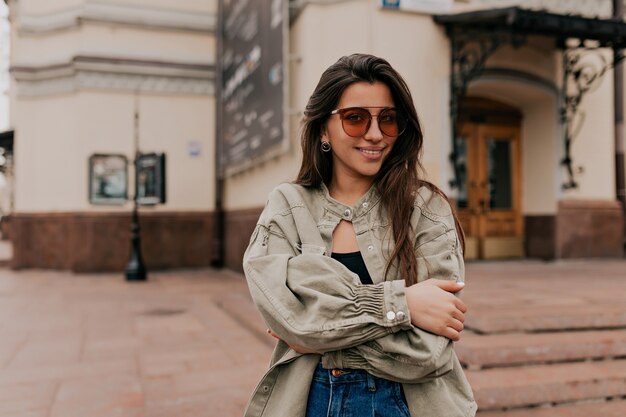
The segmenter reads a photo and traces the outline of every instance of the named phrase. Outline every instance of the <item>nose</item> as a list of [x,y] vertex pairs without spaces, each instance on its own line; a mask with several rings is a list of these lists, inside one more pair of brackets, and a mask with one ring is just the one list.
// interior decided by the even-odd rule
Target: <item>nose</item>
[[383,134],[379,127],[377,117],[373,116],[370,121],[370,125],[364,136],[365,139],[371,141],[379,141],[383,139]]

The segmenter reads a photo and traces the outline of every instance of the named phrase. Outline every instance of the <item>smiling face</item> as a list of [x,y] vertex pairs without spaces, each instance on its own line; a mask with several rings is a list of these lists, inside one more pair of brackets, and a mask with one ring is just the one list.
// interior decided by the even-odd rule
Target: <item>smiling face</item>
[[[321,139],[331,143],[333,181],[348,179],[360,181],[366,180],[372,183],[383,162],[389,155],[397,138],[385,135],[380,129],[377,118],[373,118],[369,129],[365,134],[359,137],[351,137],[343,130],[342,121],[339,114],[333,114],[328,120]],[[373,116],[377,116],[383,108],[395,107],[390,89],[384,84],[380,82],[371,83],[363,82],[358,82],[346,87],[337,105],[338,109],[353,107],[360,107],[367,108]]]

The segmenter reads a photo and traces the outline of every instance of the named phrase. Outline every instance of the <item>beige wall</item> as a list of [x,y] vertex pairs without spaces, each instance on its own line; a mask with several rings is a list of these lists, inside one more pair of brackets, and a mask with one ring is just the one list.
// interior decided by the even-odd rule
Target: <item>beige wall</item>
[[[135,98],[132,94],[89,91],[70,96],[41,99],[21,99],[15,113],[22,116],[17,121],[16,154],[21,155],[16,168],[16,212],[56,211],[90,211],[123,209],[124,207],[90,205],[88,201],[88,157],[95,153],[122,153],[132,162],[134,151],[133,139]],[[212,210],[214,206],[214,98],[183,97],[143,94],[139,98],[140,124],[140,149],[144,152],[165,152],[167,156],[167,203],[152,210]],[[200,156],[192,157],[189,153],[190,141],[200,145]],[[133,171],[129,165],[129,196],[133,195]]]
[[[176,0],[175,7],[177,11],[186,11],[206,13],[217,13],[218,4],[218,0]],[[158,8],[166,10],[171,9],[173,4],[171,0],[124,0],[124,5],[154,8]],[[115,3],[114,1],[110,1],[111,3]]]
[[572,146],[572,156],[574,163],[574,167],[581,166],[584,171],[576,176],[580,188],[564,192],[564,196],[568,198],[584,198],[614,200],[616,198],[615,187],[614,138],[613,83],[612,73],[608,72],[602,81],[597,90],[591,92],[584,97],[581,108],[584,119],[580,132],[574,139]]
[[66,9],[80,7],[86,0],[56,0],[52,1],[48,0],[19,0],[14,2],[20,6],[20,13],[37,15],[61,11]]
[[[214,210],[215,174],[215,99],[211,97],[189,97],[154,95],[146,95],[141,97],[141,149],[145,152],[165,152],[167,156],[167,203],[156,208],[160,210]],[[190,146],[195,146],[199,145],[199,156],[190,155]]]
[[[165,152],[167,160],[167,203],[149,210],[183,211],[198,210],[206,211],[214,209],[215,111],[210,65],[215,61],[215,36],[209,29],[196,26],[193,15],[212,17],[216,9],[217,1],[184,0],[176,3],[138,0],[125,2],[20,0],[12,3],[13,32],[11,65],[15,67],[32,67],[38,70],[34,82],[27,71],[14,70],[11,88],[12,124],[16,132],[15,212],[86,211],[128,211],[130,203],[123,206],[90,205],[88,198],[88,157],[95,153],[117,153],[126,155],[129,161],[129,197],[134,196],[133,181],[135,91],[139,90],[138,106],[140,114],[140,149],[144,152]],[[78,55],[101,58],[97,63],[83,62],[80,67],[69,67],[57,74],[41,70],[53,65],[71,62]],[[117,20],[122,9],[127,8],[136,14],[144,8],[145,21],[130,25]],[[152,61],[150,65],[123,66],[108,57]],[[72,25],[72,15],[77,10],[97,18]],[[157,22],[164,16],[171,17],[166,28],[159,28]],[[190,147],[201,150],[198,156],[191,156]],[[48,28],[60,22],[59,31]],[[171,30],[175,24],[181,24],[180,30]],[[173,64],[185,64],[177,68],[163,64]]]
[[119,27],[109,24],[86,22],[82,26],[50,33],[45,36],[38,34],[23,34],[15,39],[13,65],[24,66],[45,66],[67,62],[77,55],[98,56],[163,61],[169,61],[205,64],[214,62],[216,46],[215,37],[197,32],[180,32],[162,31],[132,27]]
[[81,35],[80,31],[76,29],[55,32],[47,36],[18,34],[16,30],[12,39],[13,48],[12,65],[17,66],[50,65],[68,62],[75,55],[81,50]]
[[137,59],[179,61],[191,63],[215,63],[216,45],[215,37],[199,32],[182,32],[151,30],[133,27],[116,27],[105,24],[85,24],[83,40],[79,52],[85,54],[95,54],[116,57],[120,56]]
[[13,120],[16,131],[15,138],[15,208],[17,212],[42,210],[49,211],[69,210],[76,205],[76,200],[79,190],[86,192],[79,170],[85,171],[86,163],[76,151],[78,145],[75,113],[66,111],[73,108],[73,98],[66,96],[59,96],[52,99],[38,99],[20,100],[14,104]]
[[217,13],[217,0],[177,0],[174,7],[171,0],[124,0],[123,2],[112,0],[26,0],[20,0],[16,2],[20,5],[20,12],[22,13],[36,16],[49,13],[61,12],[70,9],[75,9],[87,4],[110,5],[118,5],[134,7],[141,7],[151,9],[155,9],[168,10],[172,12],[179,12],[184,11],[204,13]]
[[[449,51],[448,41],[443,30],[435,25],[429,15],[399,13],[388,10],[382,11],[375,2],[363,1],[351,1],[325,5],[308,4],[290,30],[290,50],[297,60],[290,65],[291,104],[294,115],[291,119],[290,137],[291,149],[287,154],[230,178],[226,182],[225,207],[230,210],[261,206],[265,203],[268,192],[281,182],[293,180],[300,165],[300,148],[298,135],[299,118],[323,71],[341,56],[357,52],[366,52],[385,57],[405,78],[411,91],[426,134],[424,161],[430,179],[445,188],[447,183],[447,167],[442,167],[442,160],[446,160],[449,149],[448,97]],[[357,26],[346,22],[361,22]],[[398,39],[408,40],[399,44]]]
[[[340,56],[356,52],[369,52],[386,58],[405,78],[412,92],[425,132],[424,163],[429,179],[448,191],[447,183],[451,176],[449,107],[450,46],[443,28],[436,25],[430,15],[383,10],[372,0],[356,0],[333,3],[308,3],[290,29],[290,96],[291,110],[289,131],[290,148],[286,153],[227,179],[225,189],[225,207],[230,210],[262,206],[270,190],[278,183],[293,180],[300,164],[299,123],[304,107],[322,72]],[[134,99],[131,91],[108,92],[91,89],[74,94],[27,98],[17,96],[12,88],[14,108],[12,124],[16,129],[16,152],[22,152],[16,170],[16,211],[93,210],[87,203],[86,159],[92,152],[121,152],[132,157],[132,110]],[[609,74],[597,91],[590,93],[583,102],[586,120],[573,148],[574,162],[585,167],[585,173],[579,176],[580,190],[564,192],[559,189],[565,173],[559,164],[562,153],[561,131],[556,121],[555,95],[518,82],[483,80],[474,87],[474,91],[519,107],[524,114],[522,149],[524,212],[530,214],[554,213],[559,198],[614,199],[612,141],[613,137],[611,79]],[[189,96],[178,94],[144,93],[141,97],[141,147],[147,151],[165,151],[168,155],[168,204],[158,209],[178,210],[213,209],[213,184],[214,100],[210,95]],[[180,31],[97,22],[84,22],[81,26],[40,34],[14,32],[12,64],[43,66],[67,61],[76,55],[115,56],[149,60],[209,64],[215,62],[215,36],[201,31]],[[559,59],[550,42],[539,40],[522,49],[502,48],[489,61],[489,67],[511,68],[529,73],[556,84],[560,82]],[[20,0],[19,11],[33,15],[75,7],[90,0],[65,0],[54,2],[39,0]],[[185,0],[175,4],[180,12],[215,13],[217,1]],[[124,6],[165,10],[174,6],[164,0],[129,0]],[[189,158],[189,142],[199,143],[203,152],[199,158]],[[51,173],[41,179],[30,172],[34,165]],[[64,187],[61,193],[51,183]]]
[[[373,53],[386,58],[405,78],[411,90],[425,133],[423,162],[429,179],[454,196],[447,184],[453,173],[448,159],[450,151],[449,97],[450,53],[449,41],[443,29],[435,24],[430,15],[381,10],[375,2],[361,1],[348,1],[335,4],[308,4],[291,29],[291,52],[297,59],[291,66],[292,135],[290,152],[227,180],[225,206],[229,209],[256,207],[264,203],[268,192],[277,184],[294,178],[300,163],[296,123],[323,70],[341,56],[355,52]],[[558,86],[561,81],[561,54],[555,50],[553,41],[544,38],[533,39],[522,48],[502,47],[488,61],[488,68],[512,69],[524,74],[525,79],[493,80],[483,79],[473,85],[469,92],[504,102],[519,108],[524,116],[522,128],[522,168],[523,212],[530,215],[555,214],[559,198],[614,199],[612,137],[612,80],[607,75],[598,90],[586,95],[583,104],[586,120],[573,148],[575,164],[585,166],[585,173],[578,176],[580,189],[565,192],[560,189],[565,177],[561,162],[563,145],[562,132],[558,119]],[[349,25],[345,22],[362,22],[358,25]],[[543,82],[532,81],[534,76]]]

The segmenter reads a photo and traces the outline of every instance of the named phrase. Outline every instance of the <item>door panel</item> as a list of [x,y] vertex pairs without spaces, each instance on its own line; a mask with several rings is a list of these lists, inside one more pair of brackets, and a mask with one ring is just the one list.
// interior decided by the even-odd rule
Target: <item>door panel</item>
[[461,165],[461,185],[459,189],[459,218],[468,238],[467,259],[479,258],[484,259],[523,256],[520,173],[519,127],[512,126],[465,123],[460,126],[457,142]]

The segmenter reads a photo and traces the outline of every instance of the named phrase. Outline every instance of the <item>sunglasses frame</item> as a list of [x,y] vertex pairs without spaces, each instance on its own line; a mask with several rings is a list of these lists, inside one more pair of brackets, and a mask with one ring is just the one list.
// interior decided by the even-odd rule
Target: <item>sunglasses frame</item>
[[[359,137],[363,136],[368,132],[371,127],[372,119],[376,118],[377,120],[380,114],[390,110],[395,110],[399,114],[403,113],[395,107],[386,107],[378,106],[366,107],[354,106],[350,107],[336,109],[330,112],[330,116],[337,114],[339,115],[342,124],[342,128],[347,135],[351,137]],[[362,134],[354,136],[348,133],[344,125],[344,113],[350,110],[365,110],[369,115],[369,119],[366,126],[365,130]],[[406,118],[404,125],[397,135],[390,135],[386,134],[378,123],[378,127],[383,134],[388,137],[396,138],[400,136],[406,129],[408,125],[408,118]],[[377,115],[372,115],[369,111],[369,109],[382,109]]]

